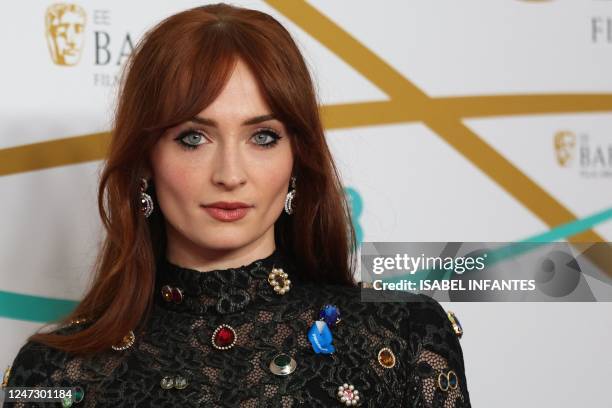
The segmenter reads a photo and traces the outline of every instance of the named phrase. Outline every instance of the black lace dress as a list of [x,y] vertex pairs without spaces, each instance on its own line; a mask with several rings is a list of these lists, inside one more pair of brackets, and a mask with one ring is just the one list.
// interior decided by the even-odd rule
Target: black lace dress
[[[153,312],[130,346],[122,350],[110,349],[93,357],[80,357],[29,342],[23,346],[14,360],[8,380],[8,386],[82,387],[84,398],[73,406],[180,407],[188,406],[221,407],[338,407],[350,404],[366,407],[470,407],[460,343],[446,314],[438,302],[424,295],[407,294],[407,302],[362,302],[361,291],[366,289],[310,283],[300,279],[295,264],[276,250],[272,255],[238,268],[201,272],[160,261],[157,272],[157,288]],[[308,334],[325,304],[335,305],[340,311],[340,322],[328,321],[335,353],[315,353]],[[273,267],[281,268],[290,276],[290,289],[284,294],[277,293],[267,279]],[[65,333],[83,328],[88,321],[57,329]],[[43,406],[28,402],[13,406]]]

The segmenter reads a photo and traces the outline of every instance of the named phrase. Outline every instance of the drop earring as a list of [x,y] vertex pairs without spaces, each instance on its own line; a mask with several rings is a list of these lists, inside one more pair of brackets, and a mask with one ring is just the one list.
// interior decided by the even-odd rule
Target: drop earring
[[153,213],[154,207],[153,201],[150,195],[146,193],[148,187],[148,183],[146,178],[141,178],[140,193],[140,207],[143,214],[147,218]]
[[295,187],[296,181],[296,177],[292,176],[291,179],[291,187],[292,189],[287,193],[285,201],[285,205],[284,209],[287,214],[291,215],[293,211],[293,202],[295,195],[296,192]]

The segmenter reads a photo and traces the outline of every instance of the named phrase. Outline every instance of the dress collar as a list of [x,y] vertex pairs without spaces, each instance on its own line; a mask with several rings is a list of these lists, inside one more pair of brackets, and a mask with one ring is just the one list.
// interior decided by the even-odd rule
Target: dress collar
[[[165,308],[178,312],[186,312],[199,315],[212,313],[223,314],[238,312],[257,303],[277,301],[284,296],[290,296],[291,290],[298,282],[299,278],[295,272],[294,265],[290,260],[278,247],[273,253],[263,258],[258,259],[248,264],[233,268],[219,269],[204,272],[183,267],[172,263],[165,258],[158,261],[156,281],[155,302]],[[277,293],[269,281],[270,273],[279,269],[286,273],[290,282],[290,289],[284,294]]]

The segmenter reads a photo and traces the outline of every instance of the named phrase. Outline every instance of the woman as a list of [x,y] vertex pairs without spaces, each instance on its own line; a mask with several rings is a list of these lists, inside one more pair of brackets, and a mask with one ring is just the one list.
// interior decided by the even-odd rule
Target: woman
[[440,304],[425,295],[408,294],[406,303],[360,302],[362,289],[353,280],[355,240],[347,202],[323,133],[315,92],[305,62],[289,33],[273,17],[258,11],[220,4],[198,7],[169,17],[146,34],[131,57],[122,82],[109,151],[99,190],[99,209],[108,234],[98,259],[93,285],[76,309],[52,333],[35,333],[16,355],[7,385],[76,387],[77,397],[64,402],[92,406],[271,406],[470,407],[460,344]]

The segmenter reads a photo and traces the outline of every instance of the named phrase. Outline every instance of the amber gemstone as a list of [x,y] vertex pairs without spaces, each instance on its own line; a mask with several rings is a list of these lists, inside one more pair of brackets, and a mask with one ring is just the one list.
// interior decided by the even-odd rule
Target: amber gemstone
[[395,357],[393,353],[390,349],[386,348],[382,348],[384,349],[381,349],[378,355],[378,360],[381,365],[386,368],[392,368],[395,364]]

